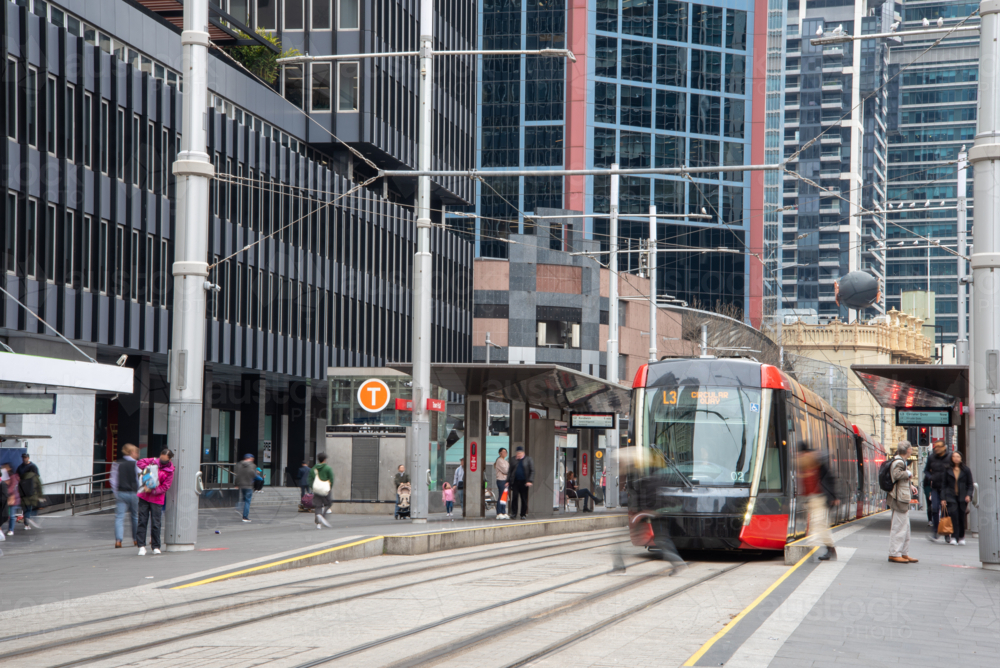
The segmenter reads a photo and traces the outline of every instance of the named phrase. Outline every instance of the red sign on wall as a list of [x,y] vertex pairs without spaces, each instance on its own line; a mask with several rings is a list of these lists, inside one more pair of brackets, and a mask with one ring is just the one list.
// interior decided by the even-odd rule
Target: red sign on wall
[[473,440],[470,444],[470,472],[477,472],[478,462],[478,444]]
[[413,407],[413,402],[409,399],[401,399],[397,398],[395,401],[395,409],[405,411],[412,411]]
[[582,471],[581,475],[584,476],[588,475],[588,453],[582,453]]
[[427,399],[427,409],[431,411],[442,412],[446,410],[446,400],[431,399]]

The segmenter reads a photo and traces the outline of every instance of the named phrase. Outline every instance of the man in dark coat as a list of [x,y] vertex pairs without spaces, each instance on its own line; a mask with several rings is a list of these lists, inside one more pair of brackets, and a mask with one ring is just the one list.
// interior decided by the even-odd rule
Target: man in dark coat
[[508,476],[509,498],[509,515],[512,519],[517,516],[520,507],[520,519],[526,519],[528,490],[533,485],[534,473],[534,467],[532,458],[525,455],[524,448],[520,446],[516,448],[515,459],[511,464]]
[[930,482],[931,490],[931,497],[929,501],[932,513],[932,535],[927,538],[933,542],[938,540],[937,528],[940,520],[941,503],[943,488],[945,481],[945,474],[952,466],[950,453],[944,441],[938,440],[933,442],[933,450],[928,457],[924,469],[924,478]]

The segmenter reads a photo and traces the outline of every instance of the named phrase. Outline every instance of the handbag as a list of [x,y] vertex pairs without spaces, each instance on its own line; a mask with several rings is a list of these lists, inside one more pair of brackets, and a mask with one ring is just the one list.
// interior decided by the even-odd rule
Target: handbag
[[323,480],[317,475],[312,484],[312,488],[313,494],[323,497],[328,496],[331,490],[331,482]]
[[951,535],[954,531],[953,525],[950,516],[946,515],[947,510],[947,506],[946,502],[942,501],[941,506],[942,517],[939,521],[937,528],[937,533],[940,535]]

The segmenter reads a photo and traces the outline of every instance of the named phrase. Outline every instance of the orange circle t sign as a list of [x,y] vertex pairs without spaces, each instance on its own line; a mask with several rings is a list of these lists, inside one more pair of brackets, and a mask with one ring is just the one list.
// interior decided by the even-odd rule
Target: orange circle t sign
[[374,413],[382,411],[389,404],[390,398],[389,388],[384,381],[377,379],[370,379],[363,382],[360,386],[358,392],[358,401],[360,405],[365,411]]

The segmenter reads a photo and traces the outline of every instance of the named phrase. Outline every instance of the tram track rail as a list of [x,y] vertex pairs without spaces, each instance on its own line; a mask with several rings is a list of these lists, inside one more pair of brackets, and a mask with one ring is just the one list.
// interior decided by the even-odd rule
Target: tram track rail
[[[75,666],[134,653],[149,648],[222,632],[244,625],[339,604],[479,572],[482,566],[363,592],[332,601],[328,600],[271,612],[258,616],[182,634],[161,640],[147,641],[142,644],[58,665],[63,666]],[[454,566],[459,555],[448,555],[452,559],[432,558],[423,562],[442,562],[414,570],[405,570],[272,596],[156,620],[157,626],[185,623],[203,618],[285,600],[307,597],[378,581],[411,576],[415,573],[431,571]],[[493,567],[502,567],[606,547],[627,542],[627,538],[608,540],[595,544],[591,536],[581,540],[559,542],[521,550],[511,549],[499,555],[489,554],[459,562],[463,564],[495,560],[514,557]],[[4,650],[0,646],[0,654],[6,659],[28,656],[112,637],[148,631],[149,621],[13,650]],[[26,634],[18,634],[0,639],[1,643],[52,632],[69,630],[99,623],[107,623],[142,615],[148,611],[139,611],[89,620]],[[294,581],[250,590],[251,593],[273,589],[312,584],[318,580],[350,576],[356,572]],[[216,596],[157,607],[156,612],[172,607],[189,606],[224,598],[232,598],[233,592]],[[525,552],[558,551],[526,558]],[[558,548],[581,544],[585,546],[564,550]]]

